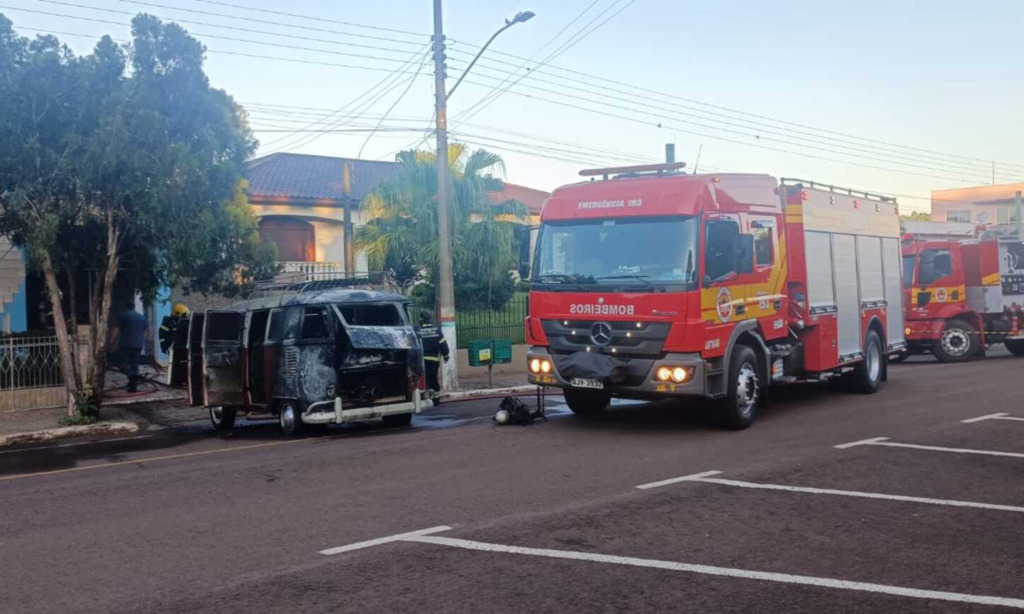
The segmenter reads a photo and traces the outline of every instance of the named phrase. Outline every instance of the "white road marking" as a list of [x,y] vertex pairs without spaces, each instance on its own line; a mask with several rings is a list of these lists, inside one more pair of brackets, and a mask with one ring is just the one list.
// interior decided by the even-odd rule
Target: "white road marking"
[[753,489],[842,496],[872,499],[876,499],[927,504],[1024,513],[1024,507],[955,500],[951,500],[867,492],[759,483],[708,477],[722,473],[718,471],[710,471],[703,473],[637,486],[640,489],[648,489],[683,482],[697,482]]
[[894,447],[934,451],[979,455],[1019,458],[1024,458],[1024,453],[1014,452],[959,448],[903,443],[888,441],[888,438],[881,437],[872,439],[865,440],[834,446],[836,448],[845,449],[857,446],[868,445]]
[[682,482],[691,481],[697,481],[708,476],[717,475],[723,473],[720,471],[709,471],[701,473],[695,474],[668,479],[636,486],[636,488],[642,490],[656,488]]
[[888,439],[887,437],[877,437],[875,438],[867,439],[834,446],[835,448],[840,449],[846,449],[858,446],[872,444],[876,442],[884,441]]
[[963,423],[974,423],[989,420],[996,420],[1019,421],[1024,422],[1024,418],[1010,416],[1006,413],[994,413],[978,417],[960,421]]
[[922,599],[1010,607],[1024,610],[1024,599],[947,592],[827,578],[772,572],[758,571],[649,559],[584,552],[511,546],[453,538],[421,535],[403,540],[413,542],[438,545],[483,552],[512,554],[601,563],[684,572],[706,575],[793,584],[824,588],[856,591]]
[[443,525],[434,527],[360,542],[323,550],[318,553],[324,555],[334,555],[385,544],[398,541],[408,541],[412,538],[449,530],[453,527]]
[[5,454],[34,451],[58,448],[100,444],[149,438],[153,435],[140,435],[138,436],[126,437],[83,442],[60,444],[51,445],[0,451],[0,454]]

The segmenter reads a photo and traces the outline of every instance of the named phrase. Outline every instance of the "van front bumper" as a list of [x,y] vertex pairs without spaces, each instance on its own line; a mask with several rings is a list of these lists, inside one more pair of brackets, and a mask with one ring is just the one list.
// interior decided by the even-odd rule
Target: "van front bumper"
[[[615,384],[605,381],[603,391],[620,398],[651,399],[685,397],[706,397],[705,374],[705,363],[699,354],[669,353],[662,358],[651,361],[634,361],[629,367],[628,384]],[[593,392],[595,389],[576,387],[559,373],[557,362],[545,347],[531,347],[527,355],[527,367],[534,358],[550,361],[552,368],[550,373],[532,373],[527,369],[529,383],[537,385]],[[683,367],[691,371],[691,377],[684,383],[664,382],[655,379],[659,367]]]
[[401,402],[364,407],[345,409],[342,404],[342,399],[338,396],[332,401],[324,401],[312,404],[302,416],[303,422],[307,424],[341,424],[369,420],[394,415],[420,413],[423,409],[433,407],[433,401],[426,399],[422,399],[418,393],[412,401]]

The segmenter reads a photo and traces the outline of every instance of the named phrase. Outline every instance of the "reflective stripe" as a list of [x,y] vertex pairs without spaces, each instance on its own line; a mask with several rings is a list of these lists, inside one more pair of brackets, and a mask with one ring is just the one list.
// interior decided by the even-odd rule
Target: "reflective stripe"
[[428,356],[423,358],[426,361],[440,362],[440,358],[438,357]]

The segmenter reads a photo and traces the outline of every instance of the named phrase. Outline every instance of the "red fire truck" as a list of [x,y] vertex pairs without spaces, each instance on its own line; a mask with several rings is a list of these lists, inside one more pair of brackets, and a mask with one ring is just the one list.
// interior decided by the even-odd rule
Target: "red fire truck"
[[537,243],[526,331],[530,383],[562,388],[569,408],[576,414],[594,414],[606,409],[612,397],[644,399],[703,397],[716,400],[726,425],[739,429],[751,425],[765,388],[785,382],[819,381],[843,374],[860,392],[874,393],[886,377],[887,356],[904,349],[898,211],[894,199],[807,182],[753,174],[684,175],[682,162],[670,164],[582,171],[592,180],[560,188],[545,202]]
[[898,358],[931,351],[941,362],[957,362],[967,360],[982,353],[986,346],[1001,343],[1014,355],[1024,356],[1024,245],[1018,237],[985,236],[985,232],[979,240],[917,240],[910,234],[903,239],[904,296],[907,348]]

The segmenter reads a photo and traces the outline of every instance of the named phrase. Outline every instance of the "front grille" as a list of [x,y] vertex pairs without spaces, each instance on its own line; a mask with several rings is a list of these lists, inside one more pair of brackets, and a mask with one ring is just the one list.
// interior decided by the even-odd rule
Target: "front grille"
[[[660,355],[671,326],[669,323],[659,323],[627,321],[581,320],[558,320],[548,319],[541,322],[553,353],[567,353],[589,350],[624,357],[652,357]],[[594,326],[600,323],[606,324],[610,330],[608,343],[603,345],[596,343],[592,336]]]

